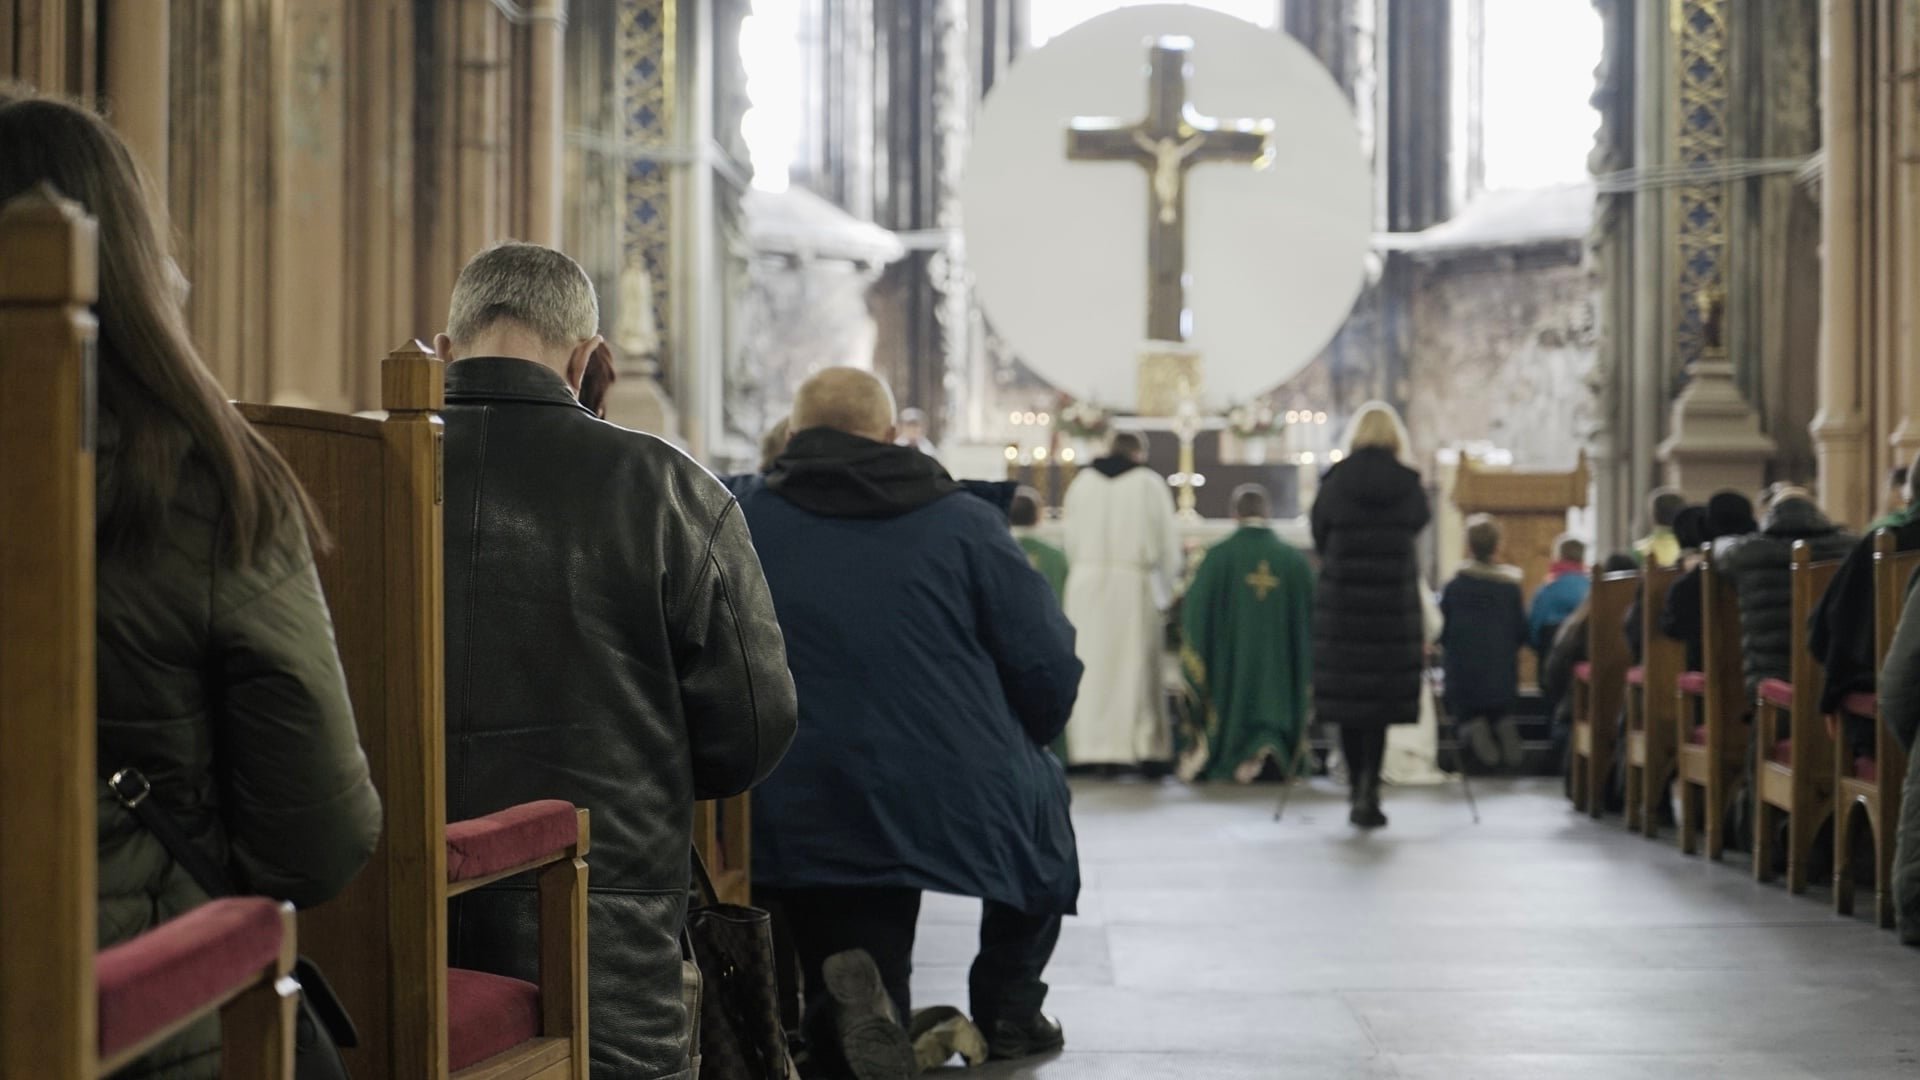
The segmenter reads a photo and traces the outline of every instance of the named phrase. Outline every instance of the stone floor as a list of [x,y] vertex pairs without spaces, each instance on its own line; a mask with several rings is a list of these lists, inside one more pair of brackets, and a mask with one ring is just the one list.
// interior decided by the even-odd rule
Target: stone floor
[[[1822,895],[1799,897],[1753,882],[1735,856],[1718,866],[1570,813],[1555,780],[1477,783],[1483,824],[1473,825],[1458,786],[1388,791],[1392,828],[1364,837],[1346,826],[1344,795],[1330,785],[1297,793],[1283,823],[1271,821],[1274,788],[1188,787],[1125,781],[1078,783],[1076,811],[1086,886],[1078,919],[1069,919],[1052,969],[1049,1009],[1065,1023],[1069,1050],[1051,1059],[981,1070],[980,1078],[1408,1080],[1645,1080],[1651,1078],[1778,1080],[1920,1077],[1920,956],[1864,922],[1835,918]],[[978,905],[929,895],[919,931],[915,1004],[964,1003]]]

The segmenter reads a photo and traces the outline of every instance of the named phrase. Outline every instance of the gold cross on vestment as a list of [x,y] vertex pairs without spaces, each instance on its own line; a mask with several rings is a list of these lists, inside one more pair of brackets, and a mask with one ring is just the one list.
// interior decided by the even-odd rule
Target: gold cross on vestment
[[1268,560],[1261,560],[1255,572],[1247,576],[1245,581],[1255,592],[1258,601],[1264,602],[1268,595],[1280,586],[1280,580],[1272,575]]
[[1149,63],[1149,100],[1146,118],[1130,123],[1116,119],[1075,117],[1068,130],[1068,157],[1075,161],[1129,161],[1147,169],[1149,201],[1149,260],[1148,337],[1153,340],[1181,342],[1188,340],[1186,289],[1185,223],[1186,171],[1194,165],[1209,162],[1231,162],[1263,167],[1272,159],[1272,119],[1216,119],[1202,115],[1188,99],[1191,39],[1165,36],[1152,44]]

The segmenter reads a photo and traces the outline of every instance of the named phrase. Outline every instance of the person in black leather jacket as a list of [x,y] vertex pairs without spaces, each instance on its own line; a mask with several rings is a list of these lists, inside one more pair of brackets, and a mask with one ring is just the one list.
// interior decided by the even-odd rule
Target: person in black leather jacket
[[[478,255],[461,273],[437,351],[448,358],[445,467],[447,786],[450,818],[467,818],[538,798],[563,798],[594,812],[589,908],[592,1071],[599,1078],[684,1080],[688,1074],[679,935],[685,918],[693,801],[740,794],[766,777],[796,733],[797,706],[785,648],[760,565],[735,499],[712,476],[670,444],[596,419],[574,397],[589,358],[600,345],[597,301],[587,275],[566,255],[529,244],[505,244]],[[450,946],[455,963],[528,979],[537,966],[536,905],[531,883],[512,881],[462,899],[454,913]]]

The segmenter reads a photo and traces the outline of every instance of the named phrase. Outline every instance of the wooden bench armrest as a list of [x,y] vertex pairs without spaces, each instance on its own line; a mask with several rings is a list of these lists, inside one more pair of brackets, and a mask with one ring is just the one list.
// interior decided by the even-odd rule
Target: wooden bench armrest
[[[98,1050],[104,1072],[111,1073],[254,987],[273,986],[291,978],[296,934],[292,907],[261,897],[216,899],[97,955],[95,969],[99,1011]],[[294,992],[287,987],[275,989],[275,994]]]
[[559,800],[543,800],[516,806],[478,818],[448,824],[446,828],[448,897],[458,896],[511,877],[584,856],[590,848],[589,812]]

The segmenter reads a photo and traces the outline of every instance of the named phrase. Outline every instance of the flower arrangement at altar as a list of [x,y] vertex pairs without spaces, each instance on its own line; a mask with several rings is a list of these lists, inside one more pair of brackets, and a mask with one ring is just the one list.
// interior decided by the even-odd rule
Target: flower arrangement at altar
[[1057,412],[1057,427],[1060,432],[1070,438],[1089,440],[1103,439],[1111,429],[1111,416],[1106,410],[1091,402],[1067,398],[1063,396]]
[[1280,415],[1265,401],[1256,401],[1236,406],[1229,410],[1227,417],[1228,428],[1236,436],[1243,439],[1257,439],[1270,437],[1282,433],[1285,425]]

